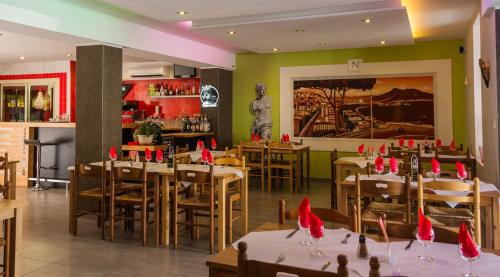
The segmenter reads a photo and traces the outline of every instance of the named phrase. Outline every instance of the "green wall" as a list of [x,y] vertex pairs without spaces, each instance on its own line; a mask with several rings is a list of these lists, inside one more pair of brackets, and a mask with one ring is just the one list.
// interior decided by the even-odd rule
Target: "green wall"
[[[238,144],[241,139],[250,139],[250,128],[253,117],[248,107],[255,96],[255,84],[260,81],[267,84],[268,94],[273,98],[273,135],[277,140],[280,136],[279,127],[279,121],[280,67],[313,65],[346,64],[348,59],[361,58],[366,63],[375,62],[421,60],[438,59],[452,59],[453,126],[456,143],[465,143],[466,136],[465,129],[465,88],[463,84],[464,76],[464,56],[459,53],[459,46],[463,45],[463,40],[446,40],[442,41],[418,42],[413,45],[399,46],[389,46],[370,48],[330,50],[286,53],[260,54],[237,54],[236,59],[236,70],[234,71],[233,88],[233,142]],[[311,175],[315,177],[326,178],[330,177],[329,152],[312,152],[311,159]]]

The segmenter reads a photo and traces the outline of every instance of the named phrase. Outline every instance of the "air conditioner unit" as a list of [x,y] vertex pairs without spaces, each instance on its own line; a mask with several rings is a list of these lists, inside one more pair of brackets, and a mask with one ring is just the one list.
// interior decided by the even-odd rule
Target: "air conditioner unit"
[[169,75],[169,71],[167,67],[165,66],[155,66],[151,67],[144,67],[130,68],[129,73],[131,77],[168,77]]

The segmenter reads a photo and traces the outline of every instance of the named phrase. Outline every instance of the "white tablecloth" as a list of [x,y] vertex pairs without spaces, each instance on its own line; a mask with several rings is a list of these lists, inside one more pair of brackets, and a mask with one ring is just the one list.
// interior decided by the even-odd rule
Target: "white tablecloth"
[[[188,153],[188,154],[191,160],[194,162],[200,161],[202,157],[202,152],[200,151],[192,151]],[[224,151],[210,151],[214,159],[224,157],[226,156],[226,152]]]
[[[238,241],[245,241],[248,246],[247,252],[248,259],[274,263],[281,252],[286,254],[282,264],[287,265],[318,270],[328,261],[333,261],[326,271],[337,272],[337,255],[344,254],[348,257],[348,268],[356,270],[364,276],[368,276],[369,270],[369,259],[359,259],[356,254],[359,235],[344,229],[327,229],[324,238],[319,243],[319,249],[327,256],[321,257],[316,257],[310,254],[315,247],[306,247],[299,245],[299,241],[304,239],[305,234],[299,231],[290,239],[284,238],[292,231],[251,232],[232,245],[237,249]],[[424,247],[415,241],[409,250],[403,250],[408,242],[391,242],[392,263],[388,264],[388,245],[366,238],[367,246],[370,256],[377,256],[381,262],[380,272],[382,276],[390,276],[399,267],[401,275],[410,276],[434,276],[438,277],[451,276],[460,276],[467,271],[467,262],[460,258],[457,245],[438,243],[434,243],[428,246],[428,254],[435,259],[431,264],[416,259],[416,257],[423,254]],[[473,264],[473,273],[482,276],[497,276],[500,271],[500,257],[489,253],[483,253]],[[352,234],[347,244],[340,243],[348,232]],[[354,272],[349,276],[357,276]]]

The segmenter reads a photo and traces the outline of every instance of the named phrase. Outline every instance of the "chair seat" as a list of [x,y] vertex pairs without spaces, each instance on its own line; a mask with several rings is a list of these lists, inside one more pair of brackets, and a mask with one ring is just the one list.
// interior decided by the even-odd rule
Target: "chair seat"
[[[136,205],[140,205],[142,202],[142,193],[138,192],[131,192],[115,197],[115,201],[118,203],[122,203]],[[146,202],[150,203],[154,201],[154,195],[149,193],[148,193],[146,197]]]
[[467,221],[473,222],[474,215],[469,209],[465,208],[438,207],[436,206],[425,206],[426,214],[431,221],[433,225],[445,228],[453,231],[458,233],[459,228],[462,222]]
[[119,189],[122,190],[130,191],[135,190],[139,190],[142,188],[142,184],[137,183],[133,183],[123,182],[115,185],[115,190]]
[[406,221],[406,208],[407,208],[406,204],[391,203],[387,203],[371,201],[368,206],[362,213],[362,220],[369,222],[378,222],[380,216],[384,213],[386,216],[386,222],[393,224],[404,224]]
[[[101,199],[102,197],[102,188],[93,188],[95,189],[91,189],[79,192],[78,194],[80,198],[95,199]],[[106,197],[109,197],[110,193],[110,191],[108,188],[106,191]]]
[[[201,195],[197,197],[191,197],[183,199],[179,199],[178,202],[178,206],[182,208],[189,208],[207,210],[209,209],[210,205],[208,196],[204,195]],[[216,208],[218,204],[218,202],[216,199],[214,204]],[[214,198],[217,199],[217,197]]]

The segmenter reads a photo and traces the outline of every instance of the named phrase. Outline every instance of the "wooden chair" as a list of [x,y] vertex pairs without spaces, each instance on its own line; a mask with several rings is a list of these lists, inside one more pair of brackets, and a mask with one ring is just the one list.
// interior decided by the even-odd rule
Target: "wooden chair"
[[[209,236],[210,254],[214,253],[215,213],[216,204],[215,186],[213,172],[213,166],[210,166],[209,172],[205,172],[189,170],[178,170],[178,164],[174,164],[174,176],[175,180],[174,185],[174,195],[178,195],[178,188],[181,183],[186,182],[191,183],[192,190],[195,194],[182,199],[175,197],[173,198],[174,208],[173,216],[174,240],[174,248],[178,248],[178,225],[192,226],[191,231],[193,235],[194,228],[205,227],[209,227]],[[183,222],[179,222],[178,217],[178,210],[181,209],[190,210],[193,216],[192,218],[188,218]],[[208,195],[198,194],[199,186],[207,185],[209,187],[209,191]],[[197,221],[199,216],[206,216],[210,219],[208,224],[201,224]],[[205,214],[200,214],[200,212],[205,212]]]
[[[110,225],[111,233],[110,240],[113,241],[115,237],[115,219],[118,218],[127,221],[139,221],[141,225],[142,243],[144,247],[147,242],[147,230],[149,218],[149,208],[150,204],[154,203],[154,197],[153,193],[148,192],[147,183],[147,174],[146,163],[144,162],[141,169],[132,167],[114,167],[114,163],[112,163],[111,170],[111,184],[110,207]],[[120,195],[116,195],[117,186],[122,183],[128,184],[131,182],[138,182],[140,185],[140,189],[128,192]],[[127,213],[115,215],[115,204],[127,207]],[[140,212],[140,217],[136,218],[134,215],[137,208]],[[155,236],[158,231],[157,224],[155,221]],[[154,209],[159,208],[155,206]]]
[[3,155],[5,156],[0,156],[0,170],[3,171],[3,181],[1,185],[0,183],[0,193],[2,193],[4,199],[14,199],[13,195],[11,195],[12,191],[10,190],[15,189],[15,184],[12,188],[9,182],[9,177],[8,158],[8,154],[7,152]]
[[[389,238],[409,239],[407,240],[416,239],[415,234],[416,229],[418,226],[418,224],[386,224],[386,230]],[[448,243],[453,244],[458,244],[458,237],[456,233],[450,230],[436,226],[433,226],[435,237],[434,242]]]
[[301,268],[279,264],[263,262],[254,260],[248,260],[246,250],[247,252],[247,243],[243,241],[238,243],[238,277],[276,277],[279,272],[298,275],[298,276],[317,277],[345,277],[349,276],[347,265],[348,261],[347,256],[342,254],[337,256],[337,262],[338,264],[337,273]]
[[240,159],[242,157],[241,152],[241,147],[239,146],[236,148],[229,149],[228,147],[225,147],[225,151],[226,153],[225,157],[228,158],[232,157]]
[[[449,163],[454,164],[458,161],[462,163],[466,166],[466,170],[468,171],[468,176],[473,179],[473,178],[477,177],[476,166],[476,160],[473,156],[469,148],[465,151],[457,149],[458,150],[450,150],[448,146],[448,149],[438,149],[435,153],[435,159],[442,163]],[[457,156],[455,157],[449,157],[451,156]],[[460,147],[463,148],[463,146]]]
[[336,185],[337,175],[336,168],[335,164],[338,159],[338,154],[337,149],[334,149],[334,151],[330,152],[330,158],[331,178],[331,208],[336,210],[337,206],[337,183]]
[[[348,216],[345,215],[333,209],[321,208],[311,208],[311,211],[316,215],[323,221],[341,225],[354,232],[359,232],[357,224],[357,215],[356,208],[353,204],[349,206]],[[278,224],[285,224],[285,220],[298,220],[298,209],[286,209],[286,202],[282,197],[279,201],[279,217]]]
[[293,153],[293,144],[285,144],[277,142],[270,142],[268,146],[267,158],[268,166],[268,191],[270,192],[273,179],[289,179],[289,187],[290,193],[294,192],[294,180],[300,180],[300,170],[299,159],[295,159],[295,155]]
[[[237,209],[235,209],[233,204],[241,200],[241,180],[233,184],[229,184],[227,194],[226,200],[227,206],[226,205],[227,216],[226,214],[227,222],[227,243],[232,243],[233,241],[232,235],[233,229],[233,222],[239,219],[241,215],[233,216],[233,211]],[[240,167],[244,168],[246,166],[245,161],[245,157],[241,157],[241,159],[234,157],[227,157],[225,158],[221,158],[214,160],[214,165],[229,166]]]
[[[78,217],[90,214],[97,216],[98,220],[98,225],[101,229],[101,238],[105,240],[105,235],[106,203],[106,199],[109,198],[110,192],[106,185],[106,174],[104,166],[85,164],[80,164],[77,162],[74,173],[74,182],[75,180],[74,188],[76,192],[76,199],[73,212],[72,210],[74,220],[73,225],[73,235],[76,236],[78,227]],[[96,201],[98,202],[98,208],[96,211],[80,210],[79,205],[79,199],[84,199]],[[120,193],[124,191],[122,188],[117,189],[117,193]],[[87,189],[80,189],[83,184]]]
[[[455,181],[437,181],[423,182],[422,175],[418,175],[418,208],[426,211],[426,214],[433,224],[433,226],[436,226],[451,230],[457,234],[462,222],[472,221],[474,228],[474,237],[477,244],[481,244],[481,231],[480,208],[480,182],[478,178],[474,178],[474,184],[472,185],[463,182]],[[424,202],[441,202],[448,201],[473,205],[473,213],[467,208],[460,208],[442,207],[427,205],[424,208]],[[439,195],[435,194],[432,190],[437,190],[463,192],[470,192],[465,196]]]
[[185,147],[176,146],[175,149],[175,154],[186,153],[190,151],[189,148],[189,144],[186,144]]
[[[362,231],[362,227],[371,226],[378,226],[378,220],[382,214],[387,214],[389,224],[398,224],[411,223],[411,214],[412,208],[410,184],[409,177],[406,175],[404,182],[384,180],[361,180],[359,172],[358,174],[357,172],[355,182],[355,204],[357,209],[361,215],[358,219],[358,225]],[[361,209],[361,197],[379,197],[383,195],[386,196],[390,199],[396,199],[406,202],[402,204],[372,201],[366,205],[365,209]]]
[[[246,166],[251,169],[248,176],[255,176],[260,177],[261,181],[261,190],[264,191],[265,181],[265,148],[263,142],[245,142],[241,141],[240,146],[239,145],[241,155],[246,157]],[[268,189],[270,192],[270,184]]]

